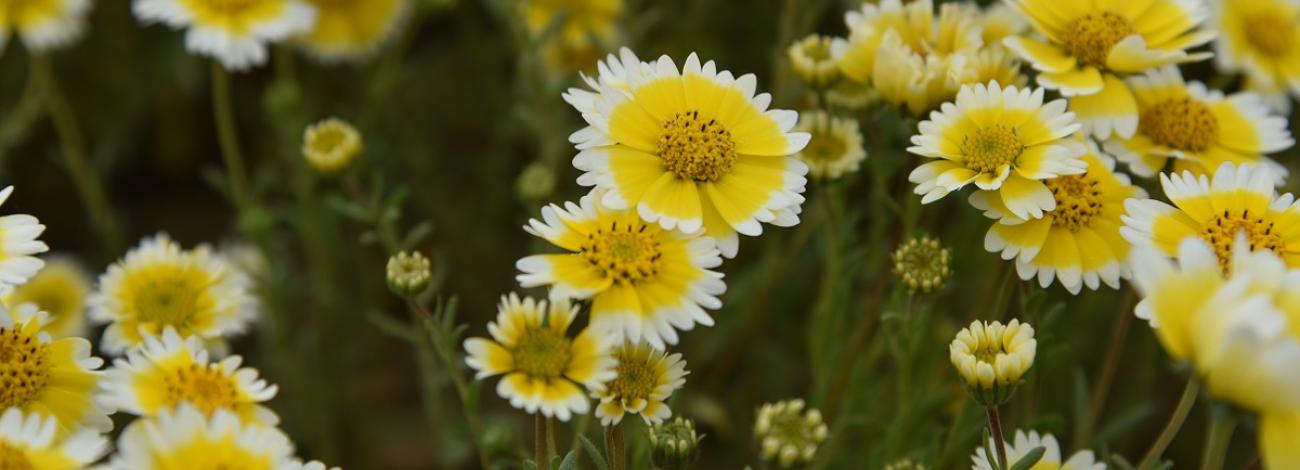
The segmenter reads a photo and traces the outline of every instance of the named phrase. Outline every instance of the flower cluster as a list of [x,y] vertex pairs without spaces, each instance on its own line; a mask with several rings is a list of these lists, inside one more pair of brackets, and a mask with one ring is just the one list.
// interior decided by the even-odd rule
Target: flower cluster
[[828,437],[828,428],[818,410],[813,408],[805,408],[805,403],[801,398],[762,405],[757,412],[754,428],[755,436],[759,443],[763,459],[777,463],[783,468],[788,468],[798,463],[811,463],[819,445]]

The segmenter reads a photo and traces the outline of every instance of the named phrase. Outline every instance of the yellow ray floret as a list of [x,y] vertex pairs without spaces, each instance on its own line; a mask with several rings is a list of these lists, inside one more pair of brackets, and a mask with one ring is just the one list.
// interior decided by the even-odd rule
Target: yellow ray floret
[[299,36],[297,41],[308,53],[325,62],[359,61],[370,57],[394,32],[411,5],[409,0],[308,0],[318,12],[315,24],[309,31]]
[[119,438],[118,452],[107,465],[106,469],[117,470],[244,469],[271,470],[299,470],[303,465],[292,457],[293,445],[285,434],[275,427],[241,421],[235,414],[222,410],[209,415],[187,404],[173,410],[164,411],[154,419],[138,419],[128,426]]
[[0,51],[3,50],[11,34],[18,36],[27,50],[38,53],[66,45],[79,37],[84,29],[85,18],[91,7],[91,0],[14,0],[0,4]]
[[7,469],[74,470],[86,468],[105,454],[108,449],[107,439],[92,429],[83,429],[71,434],[59,433],[56,419],[25,413],[20,408],[7,408],[0,417],[0,465]]
[[1286,113],[1291,109],[1290,96],[1300,95],[1300,4],[1291,0],[1262,0],[1240,1],[1219,0],[1210,2],[1214,10],[1210,25],[1220,32],[1214,48],[1216,64],[1221,71],[1245,73],[1247,88],[1269,97],[1264,102],[1274,109]]
[[84,426],[99,431],[109,431],[113,425],[107,414],[93,398],[102,377],[102,360],[90,355],[90,342],[78,337],[54,339],[42,329],[49,320],[46,314],[38,311],[30,304],[24,304],[13,310],[0,308],[0,409],[22,409],[25,413],[54,418],[60,436]]
[[317,10],[305,0],[134,0],[132,6],[135,17],[146,23],[162,23],[173,29],[186,29],[185,44],[188,51],[217,59],[227,70],[245,70],[267,62],[267,44],[282,42],[296,35],[310,31],[316,20]]
[[626,343],[613,351],[613,356],[618,362],[614,379],[602,383],[592,391],[592,395],[601,401],[594,412],[604,426],[618,425],[625,414],[639,414],[647,425],[660,424],[672,414],[666,402],[673,392],[683,387],[685,383],[685,376],[689,374],[679,352],[670,354],[641,343]]
[[55,338],[78,336],[84,336],[86,328],[86,302],[91,290],[91,277],[77,262],[64,257],[52,257],[39,272],[24,284],[20,285],[8,296],[4,298],[4,305],[12,310],[23,304],[30,304],[49,315],[51,321],[42,329]]

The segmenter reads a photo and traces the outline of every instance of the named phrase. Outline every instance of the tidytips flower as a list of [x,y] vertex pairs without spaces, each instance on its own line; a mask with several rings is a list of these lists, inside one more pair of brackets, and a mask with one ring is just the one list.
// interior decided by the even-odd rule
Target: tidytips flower
[[[0,217],[0,254],[0,294],[9,292],[15,286],[24,283],[44,266],[44,262],[33,255],[48,251],[48,245],[37,239],[46,229],[34,216],[23,214],[11,214]],[[0,205],[7,201],[14,191],[13,185],[0,190]]]
[[818,410],[813,408],[805,409],[805,402],[800,398],[762,405],[758,410],[754,428],[756,438],[760,446],[761,457],[766,461],[772,461],[784,468],[789,468],[798,463],[811,463],[819,445],[828,438],[828,428]]
[[519,3],[526,27],[532,36],[537,37],[545,33],[559,20],[558,28],[552,41],[558,41],[567,48],[579,48],[590,47],[591,38],[606,40],[613,36],[617,27],[617,20],[623,10],[624,4],[623,0],[525,0]]
[[85,17],[91,8],[92,0],[19,0],[6,2],[0,9],[0,52],[3,50],[12,33],[22,41],[24,47],[35,54],[63,46],[77,39],[84,29]]
[[[1025,432],[1021,430],[1016,430],[1013,442],[1006,443],[1007,462],[1008,468],[1016,465],[1019,461],[1036,448],[1042,447],[1044,451],[1041,457],[1035,465],[1029,468],[1038,469],[1075,470],[1106,470],[1107,466],[1104,462],[1099,462],[1091,450],[1078,451],[1063,462],[1059,442],[1050,434],[1040,434],[1036,431]],[[973,470],[991,470],[990,462],[991,452],[995,445],[991,438],[987,446],[978,448],[972,456]]]
[[105,433],[113,427],[108,413],[96,403],[93,396],[102,376],[102,360],[90,355],[91,344],[86,340],[76,337],[53,339],[43,329],[49,318],[30,304],[23,304],[14,309],[0,308],[0,409],[22,409],[25,413],[55,418],[60,436],[84,426]]
[[671,411],[665,402],[673,393],[685,384],[686,369],[680,353],[667,353],[639,343],[626,343],[612,351],[612,355],[618,362],[613,379],[605,381],[593,388],[592,396],[600,400],[595,413],[605,427],[619,424],[625,414],[639,414],[647,425],[658,424],[671,415]]
[[368,58],[387,40],[392,36],[405,13],[411,6],[412,0],[307,0],[316,8],[317,16],[313,27],[297,38],[297,42],[311,55],[326,63],[360,61]]
[[950,359],[974,397],[984,406],[997,406],[1008,400],[1023,376],[1033,364],[1037,347],[1033,327],[1014,319],[1005,326],[998,321],[990,322],[973,321],[970,326],[959,331],[950,345]]
[[832,38],[814,34],[792,44],[788,50],[788,56],[792,67],[799,76],[810,85],[817,88],[827,87],[840,77],[839,66],[832,56],[831,51]]
[[809,144],[795,156],[807,165],[812,176],[817,179],[836,179],[845,174],[857,171],[861,163],[867,157],[858,121],[852,118],[834,116],[822,111],[813,111],[802,114],[795,130],[808,133],[811,137]]
[[1263,0],[1241,1],[1217,0],[1210,2],[1213,10],[1210,25],[1220,33],[1214,44],[1215,60],[1218,69],[1227,72],[1244,72],[1246,79],[1245,88],[1266,97],[1263,102],[1278,111],[1285,113],[1291,110],[1290,96],[1300,95],[1300,69],[1294,66],[1300,59],[1300,4],[1290,0]]
[[151,470],[240,468],[278,470],[297,470],[300,464],[292,457],[293,445],[285,434],[277,428],[255,423],[242,422],[235,414],[225,410],[219,410],[210,415],[186,404],[174,410],[165,410],[154,419],[139,419],[130,424],[119,438],[117,447],[119,451],[105,467],[111,470]]
[[144,23],[162,23],[173,29],[186,29],[185,45],[188,51],[217,59],[227,70],[240,71],[266,63],[268,44],[281,42],[295,35],[309,31],[315,23],[317,10],[304,0],[133,0],[132,8],[135,16]]
[[892,255],[895,273],[912,292],[925,293],[940,288],[951,274],[951,251],[940,244],[938,240],[932,238],[926,235],[916,238],[911,238],[896,249]]
[[46,262],[44,267],[25,283],[15,288],[11,294],[3,299],[6,307],[13,309],[23,304],[33,304],[36,310],[48,313],[49,323],[42,329],[54,338],[82,336],[86,333],[86,302],[92,287],[90,275],[73,259],[61,257],[53,257]]
[[685,470],[700,457],[700,443],[705,435],[697,434],[693,421],[676,416],[672,421],[656,424],[649,427],[647,431],[651,449],[651,459],[656,468],[664,470]]
[[588,327],[572,339],[566,334],[579,309],[567,301],[547,302],[526,297],[521,299],[513,293],[502,297],[496,321],[487,324],[492,339],[472,338],[465,340],[466,364],[476,370],[476,379],[505,374],[498,383],[497,393],[517,408],[566,421],[574,414],[585,414],[591,405],[581,386],[593,390],[615,377],[616,360],[610,355],[611,343],[609,336]]
[[92,430],[83,429],[71,434],[58,432],[57,419],[25,412],[18,408],[6,408],[0,418],[0,462],[6,469],[59,470],[74,470],[88,467],[103,456],[108,450],[108,439]]
[[420,252],[407,252],[403,251],[389,258],[386,269],[386,280],[390,290],[401,297],[412,297],[421,293],[427,288],[432,275],[431,266],[431,261]]
[[982,38],[985,45],[1001,45],[1002,40],[1007,37],[1023,34],[1029,30],[1029,23],[1025,16],[1006,3],[1002,2],[989,3],[981,12],[979,22],[982,32]]
[[987,85],[963,86],[954,103],[947,103],[919,124],[919,134],[912,137],[908,152],[939,160],[921,165],[909,175],[909,180],[918,184],[914,192],[923,196],[922,203],[930,203],[972,183],[983,190],[995,191],[1009,211],[1022,219],[1040,218],[1044,212],[1056,208],[1050,189],[1041,181],[1058,176],[1086,172],[1086,163],[1080,159],[1087,151],[1082,143],[1069,136],[1079,129],[1073,113],[1067,112],[1064,99],[1044,103],[1044,89],[1022,89],[1014,86],[1002,87],[997,82]]
[[352,162],[362,151],[363,144],[360,132],[347,122],[336,118],[330,118],[311,125],[305,130],[302,147],[302,153],[310,165],[321,173],[326,174],[336,173]]

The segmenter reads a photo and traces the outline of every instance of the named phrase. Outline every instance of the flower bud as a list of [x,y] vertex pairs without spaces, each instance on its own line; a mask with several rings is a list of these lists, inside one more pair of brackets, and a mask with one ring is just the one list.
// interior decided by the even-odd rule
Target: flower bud
[[418,252],[401,252],[389,258],[387,265],[387,282],[390,289],[396,294],[403,297],[412,297],[425,290],[431,277],[431,263],[429,259]]

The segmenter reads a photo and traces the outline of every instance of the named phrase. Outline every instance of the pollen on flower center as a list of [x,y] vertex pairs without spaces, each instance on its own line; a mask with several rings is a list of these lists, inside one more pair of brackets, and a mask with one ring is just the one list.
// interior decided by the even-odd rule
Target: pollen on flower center
[[47,345],[41,342],[35,337],[10,328],[1,328],[0,333],[0,409],[24,406],[45,388],[50,379],[51,354]]
[[633,283],[657,275],[662,256],[658,239],[658,229],[650,227],[642,223],[624,223],[612,222],[609,227],[601,227],[589,233],[581,248],[581,254],[591,264],[604,272],[606,276],[611,277],[622,283]]
[[731,133],[721,123],[714,119],[703,119],[697,110],[679,113],[664,121],[658,141],[656,154],[662,159],[666,168],[682,178],[702,182],[716,181],[729,171],[737,158],[736,145]]
[[550,328],[543,327],[529,329],[521,336],[513,347],[512,354],[517,368],[529,376],[540,378],[559,378],[567,368],[571,358],[570,344],[568,339],[563,332]]
[[1055,199],[1056,207],[1051,213],[1053,227],[1063,228],[1075,232],[1089,225],[1090,221],[1101,212],[1102,204],[1102,193],[1100,189],[1100,181],[1096,178],[1085,174],[1083,175],[1064,175],[1044,181]]
[[1194,151],[1203,151],[1216,141],[1220,128],[1217,118],[1205,104],[1187,97],[1164,101],[1151,107],[1141,115],[1139,127],[1142,132],[1161,144],[1181,150]]
[[197,279],[175,278],[169,279],[151,280],[137,292],[134,300],[140,321],[179,327],[185,327],[194,312],[198,311],[200,297],[204,291],[204,287],[196,283]]
[[965,159],[965,167],[983,173],[996,173],[1001,166],[1012,164],[1025,148],[1020,141],[1015,128],[1000,124],[980,128],[971,135],[964,136],[960,148]]
[[7,470],[36,470],[35,466],[21,449],[4,442],[0,442],[0,469]]
[[1238,234],[1245,234],[1250,250],[1268,250],[1280,255],[1284,255],[1284,244],[1281,235],[1274,228],[1274,223],[1259,215],[1250,214],[1249,210],[1244,210],[1238,215],[1226,210],[1202,226],[1200,236],[1214,247],[1221,267],[1226,275],[1229,272],[1233,247]]
[[628,353],[615,354],[619,361],[616,369],[617,377],[608,384],[608,393],[623,400],[647,399],[653,391],[657,383],[658,374],[654,366],[647,361],[648,356]]
[[1274,57],[1283,56],[1290,50],[1294,35],[1293,25],[1287,19],[1273,15],[1259,15],[1246,22],[1245,34],[1247,41],[1264,54]]
[[224,375],[219,369],[198,363],[192,363],[187,367],[176,370],[164,377],[168,404],[175,406],[187,401],[206,413],[211,413],[216,409],[233,407],[238,401],[238,388],[232,379]]
[[1071,54],[1085,64],[1096,66],[1104,66],[1107,58],[1113,46],[1125,38],[1137,32],[1133,24],[1126,16],[1106,11],[1090,13],[1076,19],[1068,28],[1064,40],[1064,44]]

